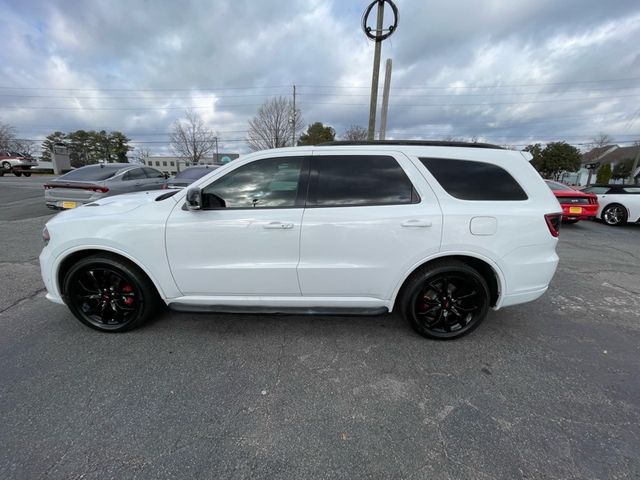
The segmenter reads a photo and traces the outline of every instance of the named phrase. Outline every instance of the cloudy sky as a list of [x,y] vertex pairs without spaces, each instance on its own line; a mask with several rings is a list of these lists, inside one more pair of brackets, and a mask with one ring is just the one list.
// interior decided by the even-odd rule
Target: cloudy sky
[[[304,122],[321,121],[334,127],[339,135],[351,124],[367,125],[373,44],[365,38],[359,24],[368,0],[295,0],[121,1],[0,0],[2,43],[0,50],[0,121],[14,125],[20,138],[40,139],[55,130],[95,129],[120,130],[132,138],[135,146],[160,154],[168,150],[168,132],[187,107],[194,108],[219,135],[223,151],[246,151],[247,121],[262,103],[271,96],[290,95],[295,83]],[[582,148],[596,133],[608,133],[621,145],[640,139],[640,4],[635,0],[396,0],[401,14],[398,29],[383,45],[382,59],[391,57],[394,65],[387,138],[477,138],[488,142],[521,146],[537,141],[565,140]]]

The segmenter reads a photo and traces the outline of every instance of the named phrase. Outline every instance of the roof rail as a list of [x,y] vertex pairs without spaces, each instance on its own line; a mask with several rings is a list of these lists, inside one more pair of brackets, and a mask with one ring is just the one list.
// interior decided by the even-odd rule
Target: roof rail
[[497,145],[483,143],[479,143],[456,141],[437,141],[415,140],[375,140],[371,141],[368,140],[364,141],[336,141],[324,142],[315,146],[343,146],[358,145],[362,146],[383,145],[418,146],[432,146],[455,147],[480,148],[495,149],[503,149],[505,148]]

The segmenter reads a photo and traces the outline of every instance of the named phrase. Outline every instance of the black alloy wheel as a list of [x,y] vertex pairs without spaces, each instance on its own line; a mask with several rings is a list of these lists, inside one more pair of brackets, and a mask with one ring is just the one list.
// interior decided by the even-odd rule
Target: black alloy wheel
[[602,215],[602,220],[608,225],[615,226],[619,226],[625,224],[628,216],[625,207],[619,204],[613,204],[608,206],[603,210]]
[[134,328],[150,318],[159,302],[155,288],[145,275],[134,266],[116,257],[105,255],[94,255],[81,260],[71,268],[64,280],[64,296],[66,304],[72,312],[81,322],[90,327],[104,332],[122,332]]
[[404,316],[408,318],[413,328],[423,336],[436,339],[451,339],[458,338],[474,330],[486,318],[490,301],[488,285],[484,278],[474,269],[462,262],[454,261],[441,261],[433,263],[429,269],[415,276],[407,286],[403,309]]

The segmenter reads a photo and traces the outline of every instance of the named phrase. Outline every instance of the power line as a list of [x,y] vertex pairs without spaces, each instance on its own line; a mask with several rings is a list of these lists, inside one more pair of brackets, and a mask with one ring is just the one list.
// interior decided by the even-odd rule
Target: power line
[[[635,98],[640,97],[640,93],[631,95],[620,95],[574,98],[561,98],[550,100],[529,100],[513,102],[447,103],[418,104],[398,103],[392,102],[393,107],[416,107],[423,108],[446,107],[462,107],[485,106],[508,105],[515,105],[564,102],[594,100],[607,100],[621,98]],[[18,106],[2,105],[0,109],[7,109],[48,110],[106,111],[173,110],[196,109],[208,109],[213,107],[211,105],[203,106],[172,106],[150,107],[98,107],[88,106],[72,107],[50,106]],[[359,106],[366,106],[366,104],[360,103],[332,102],[304,102],[305,105]],[[261,106],[262,104],[245,103],[247,104],[216,104],[215,107],[220,108],[231,108],[252,107]]]

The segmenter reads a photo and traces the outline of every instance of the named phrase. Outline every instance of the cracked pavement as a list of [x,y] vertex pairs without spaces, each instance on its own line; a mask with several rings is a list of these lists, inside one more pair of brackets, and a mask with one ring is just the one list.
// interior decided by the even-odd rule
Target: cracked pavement
[[[612,228],[591,221],[562,227],[559,251],[562,261],[549,293],[534,303],[491,313],[487,321],[469,336],[454,342],[433,342],[417,336],[397,315],[374,317],[316,317],[252,315],[206,315],[166,312],[142,329],[122,335],[101,334],[82,326],[62,307],[45,301],[36,259],[41,247],[40,232],[46,218],[29,203],[20,220],[0,215],[0,292],[0,479],[326,478],[495,479],[619,479],[640,477],[640,271],[640,225]],[[0,198],[7,192],[0,178]]]

